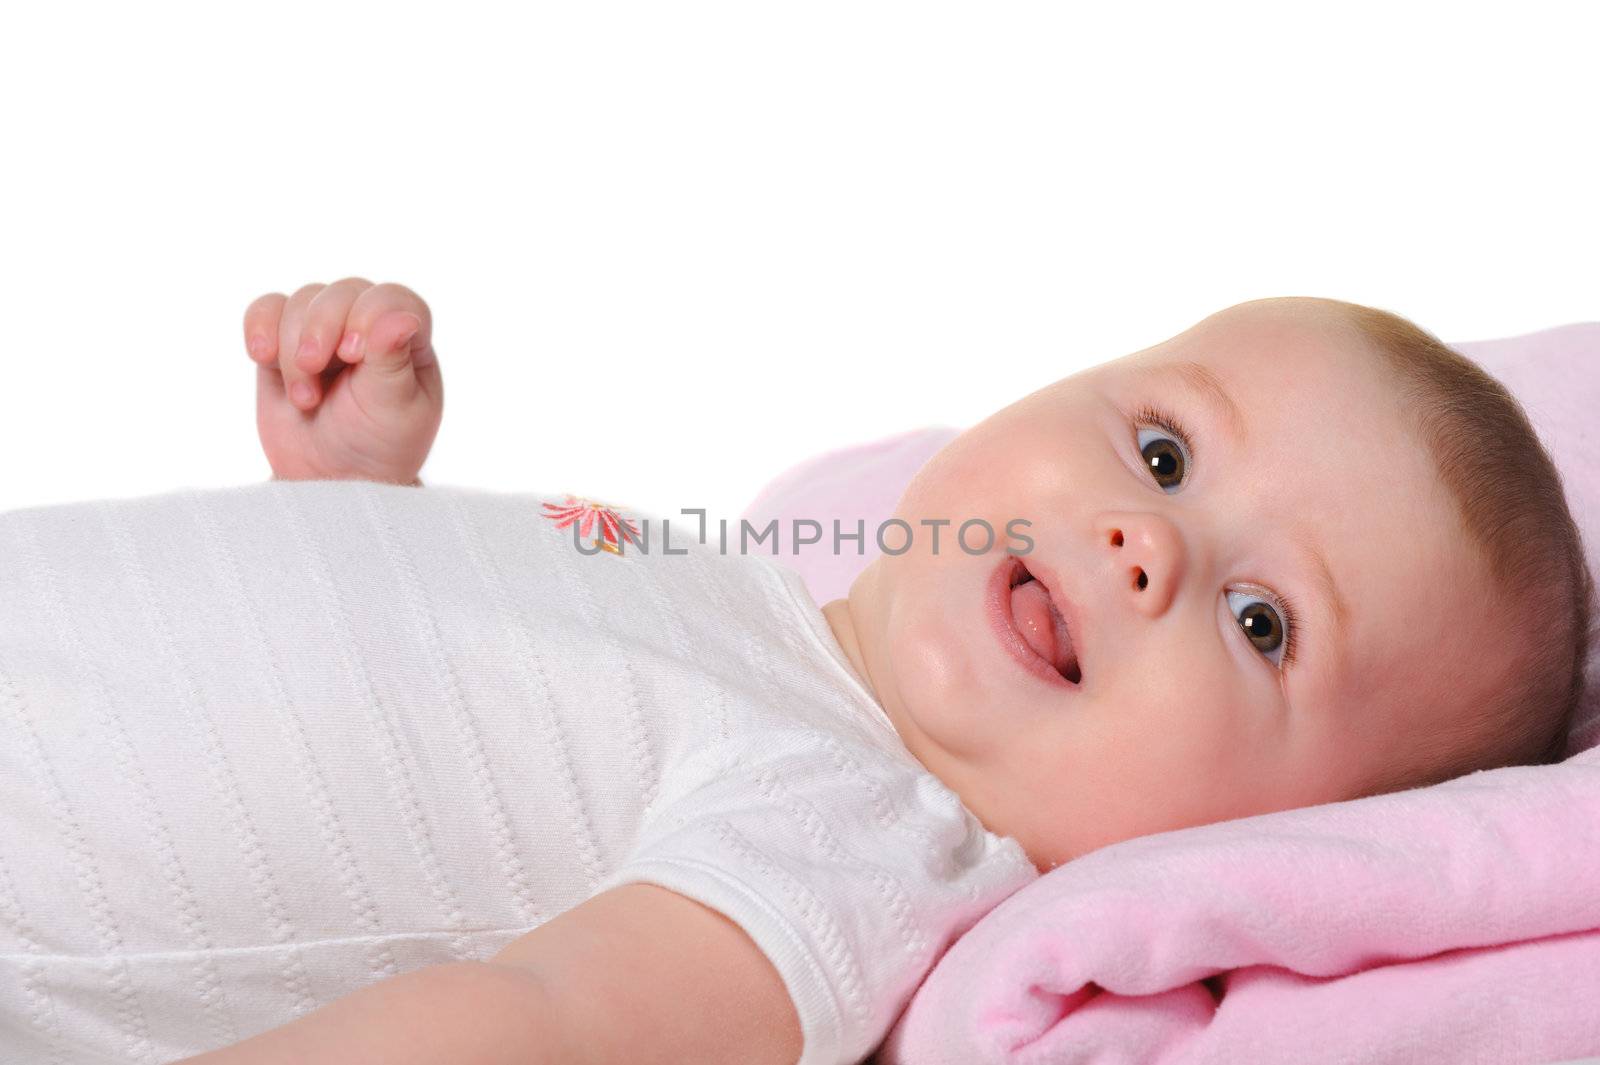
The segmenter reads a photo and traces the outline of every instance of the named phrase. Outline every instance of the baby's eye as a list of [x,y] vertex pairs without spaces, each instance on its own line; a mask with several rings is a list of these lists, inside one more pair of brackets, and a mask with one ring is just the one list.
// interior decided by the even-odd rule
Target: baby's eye
[[[1270,652],[1281,650],[1287,653],[1288,642],[1285,633],[1285,626],[1276,604],[1262,597],[1241,592],[1228,592],[1229,603],[1254,648],[1267,654],[1274,665],[1281,665],[1282,654],[1276,659],[1270,658]],[[1248,604],[1241,613],[1238,609],[1236,600],[1241,600]]]
[[1164,491],[1175,490],[1182,485],[1188,463],[1187,454],[1188,448],[1180,433],[1169,425],[1165,433],[1152,429],[1139,429],[1137,437],[1142,458],[1150,471]]

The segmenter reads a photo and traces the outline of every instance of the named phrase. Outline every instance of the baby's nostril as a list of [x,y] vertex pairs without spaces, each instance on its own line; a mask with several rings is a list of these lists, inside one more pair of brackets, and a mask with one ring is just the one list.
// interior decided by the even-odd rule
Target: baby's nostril
[[1140,571],[1136,582],[1139,589],[1142,590],[1147,587],[1148,581],[1146,574],[1142,571]]
[[1118,530],[1113,531],[1111,540],[1112,546],[1122,547],[1123,540],[1122,533]]

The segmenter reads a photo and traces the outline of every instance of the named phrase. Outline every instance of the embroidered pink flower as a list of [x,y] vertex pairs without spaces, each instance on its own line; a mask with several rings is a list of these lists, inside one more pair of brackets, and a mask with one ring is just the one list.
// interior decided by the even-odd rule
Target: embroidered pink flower
[[563,505],[547,502],[541,503],[547,512],[544,516],[555,521],[558,530],[577,522],[579,536],[588,537],[598,524],[600,534],[593,542],[594,548],[621,555],[620,541],[625,541],[640,545],[638,530],[632,521],[620,514],[616,508],[596,501],[567,494]]

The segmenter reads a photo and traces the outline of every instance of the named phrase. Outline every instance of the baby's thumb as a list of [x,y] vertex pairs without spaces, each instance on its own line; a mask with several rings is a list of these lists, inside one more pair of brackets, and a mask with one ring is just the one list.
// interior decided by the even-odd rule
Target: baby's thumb
[[357,375],[363,391],[375,390],[374,398],[381,402],[401,402],[411,399],[417,387],[415,371],[415,349],[427,339],[419,336],[422,323],[417,316],[404,311],[384,316],[376,325],[364,349],[361,361],[366,364]]

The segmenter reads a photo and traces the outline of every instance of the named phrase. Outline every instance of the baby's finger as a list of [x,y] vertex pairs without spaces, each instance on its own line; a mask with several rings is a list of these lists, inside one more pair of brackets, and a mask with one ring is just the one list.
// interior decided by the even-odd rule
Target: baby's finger
[[261,295],[247,306],[243,322],[246,347],[251,359],[261,365],[270,365],[276,362],[278,349],[279,323],[287,298],[283,293],[274,292]]
[[278,352],[277,364],[289,396],[294,405],[304,411],[309,411],[320,401],[321,393],[319,377],[298,368],[295,358],[298,348],[301,329],[311,302],[326,286],[319,283],[312,283],[297,289],[286,301],[279,321]]
[[327,366],[346,331],[346,320],[359,295],[374,286],[365,279],[352,277],[344,279],[322,288],[307,305],[294,358],[296,367],[309,375],[320,374]]

